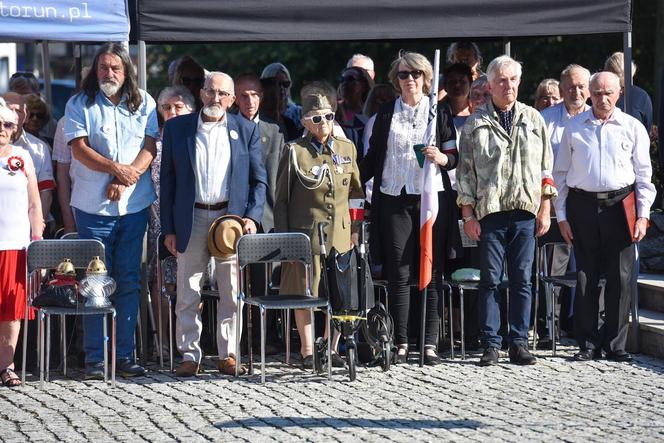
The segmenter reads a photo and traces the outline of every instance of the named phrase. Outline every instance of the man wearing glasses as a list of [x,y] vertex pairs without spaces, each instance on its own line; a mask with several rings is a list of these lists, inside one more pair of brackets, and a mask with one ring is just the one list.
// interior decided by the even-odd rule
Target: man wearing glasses
[[[266,174],[262,159],[262,149],[258,127],[252,122],[226,112],[235,100],[233,79],[223,72],[211,72],[206,78],[200,97],[203,105],[201,112],[173,118],[164,126],[160,183],[161,224],[166,248],[177,257],[178,266],[177,277],[176,331],[177,345],[183,359],[176,371],[176,376],[187,377],[198,374],[202,357],[200,342],[202,327],[199,309],[201,276],[211,258],[208,249],[208,231],[213,221],[224,214],[242,217],[244,234],[255,234],[262,217],[266,191]],[[217,308],[217,344],[219,356],[218,368],[221,373],[235,375],[236,335],[241,333],[236,313],[237,284],[235,258],[232,256],[224,260],[215,258],[215,276],[219,293]]]

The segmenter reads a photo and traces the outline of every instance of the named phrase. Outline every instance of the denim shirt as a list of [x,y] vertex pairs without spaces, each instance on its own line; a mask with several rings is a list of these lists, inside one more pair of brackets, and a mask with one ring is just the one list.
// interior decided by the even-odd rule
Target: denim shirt
[[[87,107],[87,96],[81,93],[77,94],[68,101],[65,113],[65,137],[68,143],[79,137],[88,137],[89,146],[101,155],[115,162],[126,164],[132,163],[144,145],[145,137],[149,136],[157,140],[159,133],[155,101],[151,96],[141,89],[142,102],[138,110],[133,114],[128,110],[125,95],[116,107],[100,90],[96,95],[95,101],[91,106]],[[152,204],[156,197],[148,168],[141,176],[136,184],[126,188],[119,201],[110,201],[106,196],[106,191],[114,176],[110,174],[90,169],[73,157],[71,166],[72,180],[71,206],[87,213],[108,216],[120,216],[138,212]]]

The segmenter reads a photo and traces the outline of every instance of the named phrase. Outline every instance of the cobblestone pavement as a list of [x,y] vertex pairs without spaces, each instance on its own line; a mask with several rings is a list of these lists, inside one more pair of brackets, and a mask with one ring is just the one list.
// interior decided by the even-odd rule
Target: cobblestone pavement
[[258,377],[235,379],[218,375],[211,365],[205,373],[196,378],[179,380],[154,366],[148,376],[130,380],[119,379],[115,389],[103,383],[61,378],[57,373],[43,391],[34,380],[21,389],[0,388],[0,439],[4,441],[49,440],[97,442],[115,440],[140,441],[204,440],[227,441],[452,441],[664,441],[664,361],[639,355],[632,365],[602,361],[571,363],[572,348],[563,348],[556,359],[547,351],[538,351],[539,360],[536,366],[518,367],[505,363],[489,369],[475,366],[476,359],[447,361],[442,366],[419,368],[416,363],[394,367],[384,374],[379,368],[359,369],[357,382],[349,383],[344,372],[337,371],[332,381],[291,368],[275,361],[268,365],[268,384],[260,385]]

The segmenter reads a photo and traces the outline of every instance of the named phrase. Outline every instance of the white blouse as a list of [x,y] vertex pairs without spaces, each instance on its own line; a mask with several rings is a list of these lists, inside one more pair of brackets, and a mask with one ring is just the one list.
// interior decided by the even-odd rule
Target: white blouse
[[[27,171],[35,170],[30,155],[25,149],[13,145],[9,156],[0,157],[0,250],[19,250],[27,247],[30,241],[30,226],[28,214],[28,186]],[[17,170],[11,167],[16,165],[17,158],[23,162],[23,169]]]
[[[399,196],[404,186],[407,194],[421,195],[423,175],[423,169],[419,166],[413,146],[423,143],[428,121],[429,103],[429,97],[424,95],[417,105],[412,107],[402,101],[401,97],[396,99],[387,142],[387,152],[381,180],[381,193],[393,196]],[[442,176],[439,168],[436,168],[435,184],[434,190],[439,191],[443,190]]]

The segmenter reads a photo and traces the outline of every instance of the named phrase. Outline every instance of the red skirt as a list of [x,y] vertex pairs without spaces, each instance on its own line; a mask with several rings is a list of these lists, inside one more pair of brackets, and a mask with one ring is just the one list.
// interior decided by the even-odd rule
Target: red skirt
[[[24,319],[25,315],[26,289],[26,250],[2,250],[0,253],[0,321],[12,321]],[[34,319],[34,313],[32,309],[29,310],[29,319]]]

